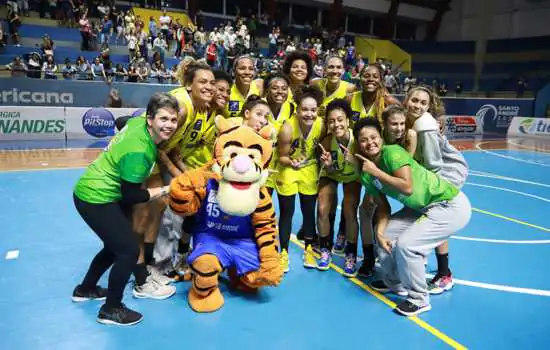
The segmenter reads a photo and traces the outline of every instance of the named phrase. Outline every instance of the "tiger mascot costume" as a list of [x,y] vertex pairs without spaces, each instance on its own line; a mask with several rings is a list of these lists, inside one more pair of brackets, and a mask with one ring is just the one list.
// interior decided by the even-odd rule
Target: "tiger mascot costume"
[[169,205],[176,214],[186,216],[197,214],[197,221],[193,234],[193,250],[188,259],[192,272],[192,285],[189,291],[188,303],[195,312],[214,312],[223,306],[224,300],[218,285],[219,274],[226,268],[232,286],[246,292],[253,292],[263,286],[276,286],[280,284],[283,274],[279,259],[278,236],[275,213],[271,197],[264,185],[269,174],[267,169],[271,159],[274,131],[269,125],[257,132],[247,126],[236,125],[220,116],[214,120],[219,133],[214,148],[214,159],[203,167],[183,173],[171,182]]

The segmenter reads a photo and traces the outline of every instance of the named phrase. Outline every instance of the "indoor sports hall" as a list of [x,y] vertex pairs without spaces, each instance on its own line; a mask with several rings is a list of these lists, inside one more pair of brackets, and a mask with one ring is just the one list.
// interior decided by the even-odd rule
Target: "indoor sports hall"
[[[536,348],[548,343],[545,335],[550,323],[544,313],[550,306],[550,285],[544,262],[550,252],[550,226],[547,219],[550,197],[550,144],[535,140],[511,138],[497,141],[457,141],[472,170],[464,190],[472,202],[473,214],[470,224],[450,240],[456,286],[449,292],[432,298],[433,310],[418,317],[407,318],[398,316],[391,311],[397,296],[380,294],[368,288],[366,279],[342,277],[342,261],[336,260],[327,273],[301,267],[302,243],[293,239],[290,255],[291,270],[278,288],[264,289],[256,296],[242,295],[222,287],[227,302],[221,310],[212,314],[195,314],[187,304],[188,282],[177,283],[177,295],[165,301],[132,299],[130,281],[125,294],[125,303],[142,311],[146,319],[134,328],[101,327],[94,321],[100,302],[75,304],[70,301],[71,292],[100,243],[74,210],[71,193],[74,184],[86,164],[95,158],[100,150],[91,148],[48,148],[49,144],[32,144],[32,149],[5,149],[0,152],[0,210],[4,227],[0,236],[2,277],[0,281],[3,316],[0,322],[2,348],[65,349],[148,349],[160,347],[186,346],[212,349],[237,348],[246,349],[332,349],[358,346],[358,342],[375,349],[394,347],[413,349],[440,348]],[[295,231],[300,227],[300,218],[297,214],[292,224]],[[429,259],[428,271],[434,267],[434,259]]]

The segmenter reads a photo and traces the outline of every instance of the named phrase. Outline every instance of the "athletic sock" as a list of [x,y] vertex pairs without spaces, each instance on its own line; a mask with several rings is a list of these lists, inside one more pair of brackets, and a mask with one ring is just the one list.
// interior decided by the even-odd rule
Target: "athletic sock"
[[442,254],[440,254],[436,253],[437,262],[438,266],[438,275],[445,276],[449,276],[450,272],[448,264],[448,253]]
[[320,247],[321,249],[325,248],[330,250],[330,237],[328,236],[326,237],[319,237]]
[[153,261],[153,257],[154,243],[144,243],[144,261],[145,265],[151,265]]
[[364,261],[369,261],[367,262],[371,263],[371,266],[374,266],[375,259],[374,246],[373,244],[364,244],[362,245],[364,257]]
[[345,249],[345,254],[352,254],[355,256],[357,256],[357,243],[355,243],[347,242]]
[[135,268],[134,269],[134,274],[137,287],[143,285],[146,281],[147,277],[149,274],[148,272],[145,264],[136,264]]

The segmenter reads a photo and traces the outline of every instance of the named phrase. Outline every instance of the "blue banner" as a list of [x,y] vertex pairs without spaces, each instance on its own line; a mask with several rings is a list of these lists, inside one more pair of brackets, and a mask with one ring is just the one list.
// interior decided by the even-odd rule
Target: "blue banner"
[[135,108],[145,107],[151,95],[157,92],[167,92],[177,87],[173,85],[127,83],[114,82],[109,85],[103,82],[96,81],[54,80],[23,78],[0,79],[0,105],[23,106],[54,106],[77,107],[104,107],[107,102],[110,89],[115,88],[119,90],[124,107]]
[[[107,101],[109,91],[112,87],[118,89],[123,102],[124,107],[137,108],[144,108],[153,93],[162,91],[166,92],[175,89],[175,85],[124,83],[113,82],[110,86],[103,82],[91,81],[46,80],[25,78],[13,78],[9,79],[0,79],[0,101],[1,105],[88,107],[104,107]],[[443,99],[447,116],[476,116],[483,125],[484,133],[504,135],[513,117],[534,117],[534,99],[501,99],[479,98],[458,98],[448,97]],[[404,96],[397,96],[402,100]]]

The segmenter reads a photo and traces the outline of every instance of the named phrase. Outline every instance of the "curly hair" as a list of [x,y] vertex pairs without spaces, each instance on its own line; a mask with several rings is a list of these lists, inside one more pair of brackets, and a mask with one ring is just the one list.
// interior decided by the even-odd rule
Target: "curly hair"
[[197,71],[202,70],[212,71],[212,68],[208,65],[199,61],[197,61],[193,58],[187,55],[179,64],[175,76],[182,86],[184,86],[188,83],[191,83],[193,80]]
[[445,109],[444,104],[438,95],[429,87],[424,85],[420,85],[410,89],[405,97],[404,104],[406,107],[408,104],[408,102],[414,92],[421,91],[426,92],[430,98],[428,112],[436,119],[445,114]]
[[269,109],[269,106],[266,100],[262,99],[260,96],[253,94],[248,97],[245,102],[243,106],[239,116],[243,118],[244,120],[245,116],[245,111],[250,110],[251,110],[256,106],[261,104],[267,106]]
[[305,85],[297,90],[295,94],[294,99],[297,105],[301,105],[302,101],[307,98],[312,98],[316,101],[318,106],[320,106],[321,105],[324,98],[324,94],[323,93],[317,86],[309,85]]
[[[376,114],[376,118],[377,118],[380,125],[383,125],[383,119],[382,114],[386,107],[386,103],[385,99],[388,94],[388,92],[382,83],[380,84],[375,93],[374,104]],[[364,73],[367,69],[372,67],[377,69],[381,83],[384,73],[382,67],[377,63],[365,65],[361,71],[360,76],[362,77]]]
[[286,58],[283,64],[282,70],[285,75],[290,76],[290,73],[293,62],[297,60],[303,60],[306,64],[307,69],[307,73],[305,82],[308,84],[312,76],[313,72],[313,63],[312,59],[306,51],[297,50],[290,53]]
[[345,114],[348,121],[351,120],[353,112],[351,108],[350,103],[345,99],[335,99],[328,104],[326,108],[325,115],[325,122],[328,117],[330,112],[337,109],[342,110]]
[[359,136],[362,129],[367,127],[371,127],[375,128],[382,136],[382,129],[381,125],[377,119],[373,118],[361,118],[354,124],[353,133],[355,140],[359,140]]

